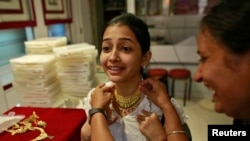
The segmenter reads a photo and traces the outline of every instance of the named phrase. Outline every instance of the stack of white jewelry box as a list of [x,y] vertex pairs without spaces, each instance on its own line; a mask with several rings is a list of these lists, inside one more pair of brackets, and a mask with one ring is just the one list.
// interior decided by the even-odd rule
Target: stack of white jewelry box
[[27,54],[53,54],[53,48],[59,47],[67,45],[67,38],[65,37],[48,37],[44,38],[40,38],[24,42],[25,46],[26,55]]
[[53,52],[53,48],[56,48],[67,45],[67,37],[46,37],[44,38],[39,38],[32,40],[26,41],[24,42],[25,46],[26,55],[18,58],[11,59],[10,62],[14,78],[13,84],[19,97],[19,101],[22,106],[45,107],[57,106],[61,104],[58,99],[59,92],[60,94],[60,89],[59,84],[57,78],[57,74],[55,66],[56,58]]
[[55,55],[57,58],[57,62],[56,64],[58,80],[60,84],[61,89],[61,93],[65,95],[72,96],[77,98],[81,98],[85,97],[90,90],[97,84],[96,73],[96,63],[97,51],[94,45],[91,45],[87,43],[81,43],[77,44],[73,44],[58,48],[54,48],[53,51]]
[[24,55],[24,56],[17,58],[11,59],[10,62],[14,78],[13,83],[14,87],[16,90],[18,94],[20,103],[22,106],[41,107],[52,107],[55,102],[56,101],[60,91],[59,84],[56,77],[56,71],[55,67],[56,57],[53,55]]

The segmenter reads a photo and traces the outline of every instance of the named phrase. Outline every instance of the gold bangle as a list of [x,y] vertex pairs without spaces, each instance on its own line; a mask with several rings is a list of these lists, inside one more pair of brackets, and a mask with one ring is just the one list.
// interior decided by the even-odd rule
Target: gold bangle
[[174,134],[185,134],[186,136],[186,132],[181,130],[177,131],[172,131],[168,133],[167,132],[167,136]]

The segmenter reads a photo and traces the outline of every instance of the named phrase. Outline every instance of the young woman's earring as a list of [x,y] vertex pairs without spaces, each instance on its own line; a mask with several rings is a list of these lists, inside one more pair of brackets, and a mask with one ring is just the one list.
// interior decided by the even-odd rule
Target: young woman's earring
[[147,65],[145,65],[142,67],[145,72],[147,69]]

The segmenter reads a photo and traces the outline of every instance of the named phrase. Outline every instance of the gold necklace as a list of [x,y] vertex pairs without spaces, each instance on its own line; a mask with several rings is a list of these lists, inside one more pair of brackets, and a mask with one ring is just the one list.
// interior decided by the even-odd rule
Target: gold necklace
[[119,107],[124,109],[128,109],[132,107],[133,107],[138,104],[141,98],[141,94],[139,90],[140,89],[137,89],[134,94],[133,94],[129,96],[122,96],[118,94],[117,90],[115,90],[114,97],[116,102]]

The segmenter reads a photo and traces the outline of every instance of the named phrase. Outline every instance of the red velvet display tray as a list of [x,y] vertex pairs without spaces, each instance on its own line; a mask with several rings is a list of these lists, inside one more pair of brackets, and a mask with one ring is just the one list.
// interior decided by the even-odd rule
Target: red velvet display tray
[[[45,121],[46,125],[45,130],[47,134],[54,136],[54,138],[52,139],[45,139],[42,141],[80,141],[80,133],[81,127],[86,120],[86,114],[84,110],[83,109],[63,108],[48,108],[28,107],[14,107],[3,114],[7,114],[10,112],[15,112],[16,115],[25,115],[24,119],[32,115],[33,111],[39,116],[39,120]],[[37,137],[40,133],[37,129],[33,131],[29,131],[25,133],[21,134],[16,134],[12,136],[9,132],[5,132],[5,131],[0,134],[0,141],[29,141]]]

